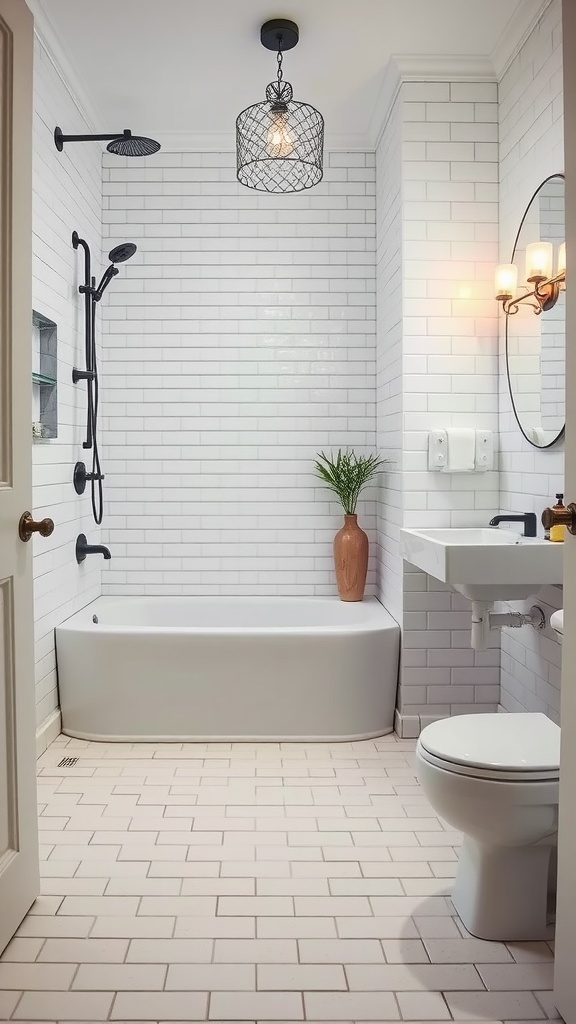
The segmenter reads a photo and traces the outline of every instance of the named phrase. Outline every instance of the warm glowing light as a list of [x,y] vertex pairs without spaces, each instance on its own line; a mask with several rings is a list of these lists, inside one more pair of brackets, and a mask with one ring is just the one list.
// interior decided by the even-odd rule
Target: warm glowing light
[[553,257],[553,244],[550,242],[539,241],[527,245],[526,252],[526,280],[530,282],[540,279],[548,279],[552,277]]
[[459,287],[458,294],[458,298],[462,300],[467,300],[472,298],[472,288],[469,286],[463,285]]
[[518,268],[513,264],[503,264],[497,266],[495,276],[495,283],[496,297],[499,299],[512,298],[516,292],[518,275]]
[[296,145],[296,140],[287,123],[287,116],[285,111],[273,111],[271,114],[271,122],[268,131],[266,147],[267,154],[271,157],[276,158],[287,157],[291,155]]
[[564,241],[559,247],[558,255],[558,259],[557,272],[558,275],[566,273],[566,244]]

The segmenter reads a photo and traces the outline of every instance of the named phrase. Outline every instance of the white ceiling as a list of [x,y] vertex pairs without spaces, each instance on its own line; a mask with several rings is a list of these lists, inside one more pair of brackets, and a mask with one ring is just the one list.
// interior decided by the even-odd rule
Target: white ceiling
[[298,47],[285,55],[285,77],[294,84],[295,98],[311,102],[325,114],[327,136],[368,137],[391,54],[489,57],[507,36],[512,45],[544,0],[282,0],[162,0],[27,0],[37,16],[37,26],[73,84],[97,131],[116,131],[128,126],[136,133],[162,136],[166,133],[229,133],[240,109],[263,98],[265,85],[275,77],[275,56],[259,43],[259,25],[270,17],[285,16],[298,22],[301,35]]

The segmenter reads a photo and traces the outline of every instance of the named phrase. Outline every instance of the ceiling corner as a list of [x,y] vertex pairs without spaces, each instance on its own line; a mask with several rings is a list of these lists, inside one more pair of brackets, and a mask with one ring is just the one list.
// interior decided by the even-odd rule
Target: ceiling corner
[[528,37],[534,29],[546,10],[554,0],[518,0],[518,7],[504,28],[491,53],[491,59],[499,82]]
[[89,129],[94,132],[102,130],[102,116],[92,102],[81,81],[75,68],[66,55],[66,48],[59,34],[40,0],[26,0],[27,5],[33,14],[35,35],[51,60],[63,84],[67,90]]

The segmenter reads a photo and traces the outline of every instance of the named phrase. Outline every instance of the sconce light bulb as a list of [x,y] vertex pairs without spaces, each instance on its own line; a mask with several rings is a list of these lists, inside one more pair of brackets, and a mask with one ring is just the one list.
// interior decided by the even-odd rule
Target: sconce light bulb
[[495,276],[495,286],[496,298],[500,301],[513,298],[517,287],[518,273],[518,269],[515,264],[502,264],[497,266]]
[[273,158],[279,158],[291,156],[296,144],[296,140],[287,123],[287,113],[283,110],[271,111],[271,120],[267,135],[266,150],[267,154]]
[[553,257],[553,243],[544,241],[538,241],[527,245],[526,250],[526,280],[529,282],[540,282],[548,279],[552,277]]

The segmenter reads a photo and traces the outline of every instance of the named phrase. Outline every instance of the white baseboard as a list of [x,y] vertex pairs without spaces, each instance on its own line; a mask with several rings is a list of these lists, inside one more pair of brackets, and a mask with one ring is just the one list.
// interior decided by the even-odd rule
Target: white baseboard
[[419,714],[411,715],[403,714],[396,708],[395,715],[395,732],[400,738],[407,739],[417,739],[420,733],[426,726],[447,716],[443,716]]
[[421,732],[420,717],[417,715],[402,715],[397,708],[395,714],[395,733],[402,739],[408,739],[417,738]]
[[47,717],[38,728],[36,732],[36,747],[37,757],[41,756],[50,744],[61,732],[61,713],[59,707]]

